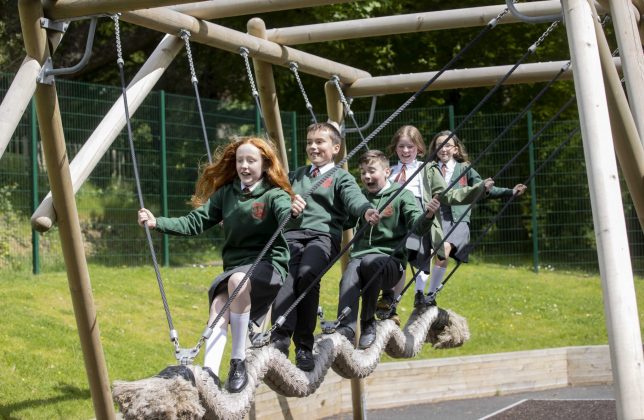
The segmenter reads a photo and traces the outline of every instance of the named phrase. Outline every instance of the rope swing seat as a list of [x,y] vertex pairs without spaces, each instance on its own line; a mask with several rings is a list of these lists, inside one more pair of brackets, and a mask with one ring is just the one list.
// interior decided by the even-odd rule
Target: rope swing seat
[[131,382],[115,381],[113,387],[114,400],[118,403],[121,412],[126,419],[171,418],[204,418],[241,419],[247,414],[254,399],[256,389],[262,381],[274,391],[286,397],[305,397],[314,393],[322,383],[330,367],[343,378],[365,378],[375,370],[383,352],[394,358],[411,358],[418,354],[425,342],[430,343],[435,349],[458,347],[470,338],[466,319],[451,311],[432,306],[413,311],[406,325],[402,330],[391,320],[378,321],[376,339],[372,346],[365,350],[357,350],[339,333],[316,335],[314,353],[315,369],[308,373],[297,368],[279,351],[270,345],[247,350],[247,363],[248,384],[240,393],[230,394],[225,386],[196,365],[170,366],[154,377]]

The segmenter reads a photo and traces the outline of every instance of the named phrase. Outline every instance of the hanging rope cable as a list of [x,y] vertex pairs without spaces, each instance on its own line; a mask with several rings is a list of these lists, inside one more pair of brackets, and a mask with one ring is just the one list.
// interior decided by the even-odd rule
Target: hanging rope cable
[[[342,249],[327,265],[321,272],[307,287],[285,312],[285,313],[278,317],[276,321],[266,334],[270,333],[282,326],[288,316],[305,296],[321,279],[324,274],[348,251],[350,247],[365,231],[369,224],[365,224],[355,233],[354,237]],[[556,26],[558,22],[554,22],[538,39],[504,77],[500,79],[494,87],[468,115],[460,124],[459,128],[477,112],[492,95],[510,76],[516,69],[527,57],[535,52],[537,48]],[[333,171],[348,160],[358,151],[384,127],[387,120],[391,121],[393,118],[391,116],[377,128],[366,138],[361,142],[340,162],[329,172]],[[427,156],[423,163],[417,169],[402,185],[397,192],[388,199],[380,208],[386,208],[397,196],[412,179],[414,176],[418,175],[429,162],[435,153]],[[424,91],[430,84],[426,84],[420,89]],[[311,190],[315,189],[317,184],[322,182],[323,178],[313,186]],[[402,105],[411,104],[412,101],[408,100]],[[397,111],[401,112],[405,109],[401,106]],[[441,147],[450,139],[448,138],[441,145]],[[437,80],[435,76],[430,80]],[[420,91],[413,95],[419,95]],[[453,58],[450,62],[456,61]],[[328,171],[325,175],[329,175]]]
[[316,125],[318,123],[317,119],[313,110],[313,107],[309,100],[302,82],[299,75],[298,68],[298,64],[295,62],[289,62],[289,69],[291,70],[295,77],[303,97],[305,101],[305,105],[307,109],[310,113],[313,121]]
[[[480,31],[478,35],[467,44],[433,77],[427,82],[389,117],[364,140],[331,169],[321,176],[302,197],[306,201],[310,196],[324,181],[330,177],[369,141],[404,110],[442,74],[466,52],[471,48],[488,32],[497,26],[499,20],[509,12],[507,8],[493,19]],[[196,357],[205,341],[212,333],[214,326],[221,318],[250,276],[261,259],[266,253],[290,218],[290,215],[280,222],[277,229],[257,257],[255,261],[237,287],[230,295],[227,301],[211,324],[206,327],[194,348],[189,351]],[[252,90],[258,106],[258,94],[252,76],[248,59],[249,50],[241,46],[240,53],[244,59]],[[308,287],[304,293],[308,293],[312,286],[319,281],[321,275]],[[290,312],[301,299],[299,299],[289,308]],[[276,327],[277,323],[265,334],[270,334]],[[345,253],[347,248],[345,247],[339,255]],[[283,315],[278,320],[283,319]],[[337,258],[331,264],[335,263]]]
[[[133,136],[127,98],[127,92],[124,73],[124,62],[122,54],[122,50],[120,34],[119,15],[117,14],[112,16],[114,22],[115,36],[117,55],[117,63],[119,71],[126,123],[128,136],[129,145],[133,168],[138,199],[140,208],[145,208],[139,175],[138,166],[134,145]],[[163,304],[169,329],[170,340],[173,342],[175,349],[175,354],[178,354],[180,348],[179,345],[178,333],[174,328],[173,322],[164,288],[152,239],[148,225],[144,222],[144,228],[148,244],[152,259],[157,281]]]
[[195,95],[200,119],[205,146],[209,163],[212,163],[212,156],[209,144],[206,126],[202,108],[198,86],[198,80],[196,75],[190,43],[189,41],[191,34],[188,30],[181,29],[180,34],[181,39],[183,39],[186,47],[186,53],[188,58],[190,74],[191,74],[191,81],[194,87]]
[[[348,116],[351,120],[363,143],[365,139],[363,135],[360,127],[355,118],[354,112],[352,111],[349,103],[345,96],[341,86],[339,77],[337,75],[333,75],[330,80],[335,86],[339,96],[340,100],[344,107],[346,116]],[[366,142],[364,146],[367,151],[370,150]]]
[[[510,70],[506,73],[474,108],[461,122],[455,129],[436,149],[437,150],[449,141],[464,124],[478,111],[501,86],[527,57],[535,52],[537,48],[554,29],[558,24],[558,22],[553,22],[534,44],[531,45],[526,52]],[[288,315],[314,286],[319,282],[322,277],[341,257],[350,247],[365,231],[369,224],[364,224],[355,234],[353,239],[349,241],[341,251],[300,295],[285,312],[284,314],[280,316],[269,331],[272,332],[284,323]],[[381,206],[379,210],[387,207],[405,188],[411,181],[416,176],[421,172],[428,163],[432,161],[436,154],[436,150],[426,157],[424,161],[401,186],[396,193],[391,196]],[[431,259],[436,250],[440,248],[446,239],[452,232],[455,228],[452,228],[439,244],[432,251],[429,258]],[[455,186],[460,177],[455,180],[440,194],[442,198]],[[567,67],[565,65],[556,76],[555,80],[558,79]],[[478,201],[483,194],[482,192],[475,198],[474,202]],[[367,284],[371,283],[376,279],[375,273]],[[359,150],[364,140],[354,150]],[[491,145],[501,138],[498,136]],[[543,89],[539,98],[546,92]],[[399,248],[404,241],[401,241],[396,250]],[[468,172],[464,172],[461,176],[465,175]],[[366,290],[367,286],[366,284],[363,290]],[[535,103],[532,100],[530,104]],[[482,158],[481,154],[478,159]],[[377,274],[382,271],[378,270]]]
[[249,58],[249,50],[244,47],[239,47],[240,54],[244,60],[246,70],[249,81],[251,88],[251,93],[254,99],[257,108],[260,114],[261,119],[264,127],[266,127],[266,123],[264,117],[263,111],[260,103],[258,90],[257,90],[251,68]]

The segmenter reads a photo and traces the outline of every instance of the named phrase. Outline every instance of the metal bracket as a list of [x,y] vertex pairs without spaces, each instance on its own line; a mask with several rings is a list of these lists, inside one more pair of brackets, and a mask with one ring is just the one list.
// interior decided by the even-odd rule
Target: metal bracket
[[515,6],[513,0],[506,0],[506,4],[508,9],[515,17],[524,22],[534,24],[544,23],[548,23],[556,21],[563,21],[563,14],[556,15],[538,16],[539,17],[525,15],[518,11]]
[[250,332],[249,337],[253,348],[260,348],[265,346],[270,343],[271,332],[269,329],[268,331],[256,333]]
[[342,311],[338,318],[334,321],[328,321],[323,318],[324,316],[323,311],[320,306],[318,309],[318,316],[320,319],[320,323],[321,329],[324,334],[330,334],[334,333],[341,322],[346,316],[348,316],[351,311],[350,307],[345,307]]
[[373,122],[374,117],[376,108],[377,101],[377,97],[373,96],[369,115],[368,120],[362,127],[356,128],[345,128],[345,133],[348,133],[361,132],[367,129]]
[[42,28],[58,32],[65,33],[70,25],[70,21],[57,21],[51,20],[47,18],[40,18],[40,24]]
[[74,66],[66,68],[54,69],[51,57],[48,57],[45,62],[37,79],[37,83],[52,85],[55,79],[55,76],[59,75],[72,74],[77,72],[87,65],[91,56],[92,47],[97,24],[97,18],[93,17],[91,20],[84,54],[80,61]]
[[182,348],[175,350],[175,357],[178,362],[183,366],[187,366],[192,364],[195,357],[199,354],[199,349],[197,348],[185,349]]

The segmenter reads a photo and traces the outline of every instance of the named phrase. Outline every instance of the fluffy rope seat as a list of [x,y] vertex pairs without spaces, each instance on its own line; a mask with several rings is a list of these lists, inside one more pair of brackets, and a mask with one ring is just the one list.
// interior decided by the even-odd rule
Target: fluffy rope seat
[[330,367],[344,378],[364,378],[371,374],[376,368],[383,352],[395,358],[411,358],[417,355],[425,342],[431,342],[434,348],[458,347],[470,338],[466,319],[450,311],[433,306],[414,311],[402,331],[390,320],[378,321],[376,339],[370,348],[358,351],[342,336],[336,333],[317,335],[314,352],[315,368],[310,372],[304,372],[293,365],[282,353],[270,346],[248,350],[247,363],[248,385],[239,393],[231,394],[222,386],[218,384],[197,365],[169,367],[154,377],[132,382],[114,381],[113,395],[125,419],[194,419],[198,418],[215,419],[241,419],[248,413],[258,385],[262,381],[279,394],[289,397],[305,397],[314,393],[322,383]]

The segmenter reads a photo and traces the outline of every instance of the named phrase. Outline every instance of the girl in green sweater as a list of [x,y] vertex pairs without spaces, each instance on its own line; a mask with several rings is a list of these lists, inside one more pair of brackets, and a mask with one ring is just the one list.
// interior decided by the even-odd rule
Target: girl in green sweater
[[[292,191],[286,175],[281,166],[273,147],[260,138],[251,137],[234,140],[222,149],[213,163],[206,166],[196,185],[196,190],[191,200],[194,210],[182,217],[170,218],[161,217],[157,218],[147,209],[140,209],[138,215],[139,224],[147,223],[149,227],[163,233],[185,236],[197,235],[223,222],[223,238],[222,255],[224,272],[215,279],[209,289],[210,315],[208,325],[212,323],[221,311],[229,297],[241,282],[258,255],[283,219],[298,213],[291,203]],[[232,348],[228,387],[231,392],[239,392],[247,385],[247,378],[245,362],[245,350],[249,321],[259,318],[267,312],[286,276],[290,254],[285,238],[280,234],[239,292],[213,329],[211,336],[207,339],[204,358],[204,369],[214,377],[218,372],[226,341],[228,324],[231,324]]]

